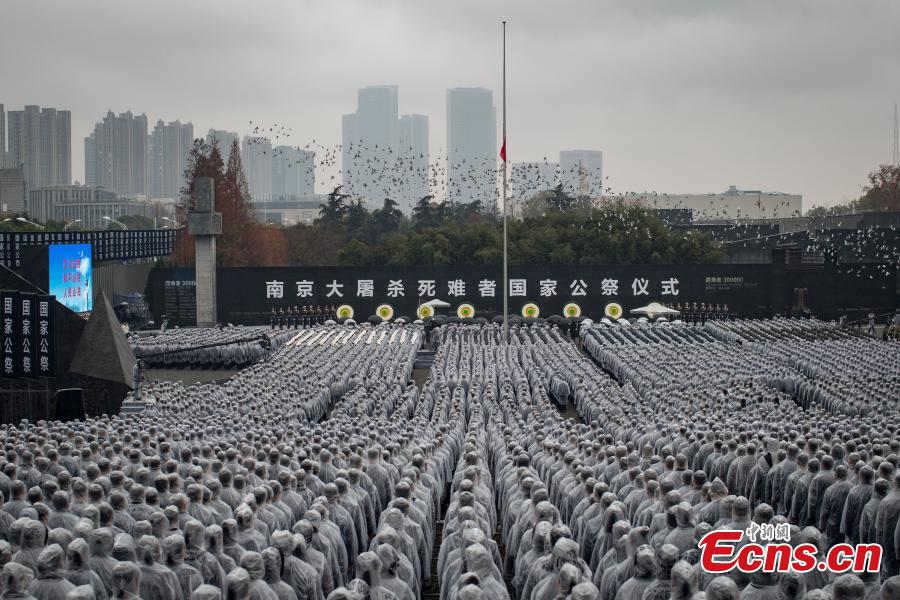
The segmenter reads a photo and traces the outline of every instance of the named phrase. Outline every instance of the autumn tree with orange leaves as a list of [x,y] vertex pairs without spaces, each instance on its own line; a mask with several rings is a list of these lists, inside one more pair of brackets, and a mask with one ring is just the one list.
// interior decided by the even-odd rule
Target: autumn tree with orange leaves
[[[221,213],[223,230],[217,241],[217,265],[230,267],[245,266],[285,266],[288,252],[287,243],[280,228],[261,224],[253,217],[250,195],[241,159],[239,146],[235,140],[229,152],[226,166],[217,143],[210,144],[201,139],[195,139],[190,152],[178,218],[180,223],[187,223],[187,214],[192,208],[194,184],[197,177],[211,177],[214,181],[216,211]],[[175,257],[178,266],[190,266],[194,265],[194,241],[186,229],[182,227]]]

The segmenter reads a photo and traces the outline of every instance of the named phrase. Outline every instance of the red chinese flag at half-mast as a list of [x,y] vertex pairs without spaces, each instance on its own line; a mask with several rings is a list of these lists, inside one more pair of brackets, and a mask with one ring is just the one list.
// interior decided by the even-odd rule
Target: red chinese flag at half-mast
[[502,146],[500,152],[500,156],[503,161],[506,162],[507,158],[506,157],[506,138],[504,137]]

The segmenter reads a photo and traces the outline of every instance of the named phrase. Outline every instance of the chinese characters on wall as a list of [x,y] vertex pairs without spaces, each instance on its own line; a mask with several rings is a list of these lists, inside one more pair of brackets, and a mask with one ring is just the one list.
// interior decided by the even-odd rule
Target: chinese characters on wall
[[[440,297],[457,298],[494,298],[498,296],[497,281],[492,279],[480,279],[475,286],[468,287],[464,279],[457,278],[447,280],[425,279],[410,280],[390,279],[380,289],[376,288],[375,280],[369,279],[317,281],[305,279],[291,284],[283,280],[275,279],[265,281],[265,299],[286,299],[290,293],[299,299],[323,297],[327,299],[377,298],[397,298],[411,296],[423,299]],[[593,282],[581,277],[570,280],[546,279],[532,280],[521,278],[509,278],[509,298],[547,298],[560,296],[575,298],[587,296],[590,285],[597,285],[603,296],[617,297],[621,295],[629,295],[633,297],[657,295],[674,297],[679,295],[679,280],[674,277],[655,281],[637,277],[620,289],[619,279],[603,278]]]

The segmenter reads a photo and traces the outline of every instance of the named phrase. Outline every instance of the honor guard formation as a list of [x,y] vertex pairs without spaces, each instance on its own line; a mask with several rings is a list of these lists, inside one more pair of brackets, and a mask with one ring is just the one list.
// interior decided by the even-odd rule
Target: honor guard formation
[[[2,598],[190,600],[502,600],[508,598],[536,600],[899,600],[900,586],[900,346],[811,319],[738,320],[708,316],[728,309],[698,310],[697,323],[582,321],[574,328],[537,319],[517,320],[506,343],[500,323],[364,323],[326,321],[332,310],[305,307],[272,314],[271,326],[173,330],[132,341],[138,359],[174,367],[243,368],[226,383],[184,384],[147,380],[134,395],[149,400],[144,412],[66,422],[24,422],[0,427],[5,452],[0,457],[0,553]],[[774,528],[793,547],[811,543],[818,563],[838,544],[878,543],[883,553],[879,571],[837,572],[826,569],[712,573],[701,568],[700,540],[711,531]],[[428,374],[414,377],[418,355],[426,346],[435,350]]]

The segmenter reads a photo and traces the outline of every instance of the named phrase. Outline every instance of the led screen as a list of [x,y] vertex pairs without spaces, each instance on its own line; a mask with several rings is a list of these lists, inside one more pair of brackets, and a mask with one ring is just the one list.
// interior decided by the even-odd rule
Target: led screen
[[48,293],[56,296],[57,301],[75,312],[83,313],[92,311],[92,253],[90,244],[55,244],[49,246],[49,288]]

